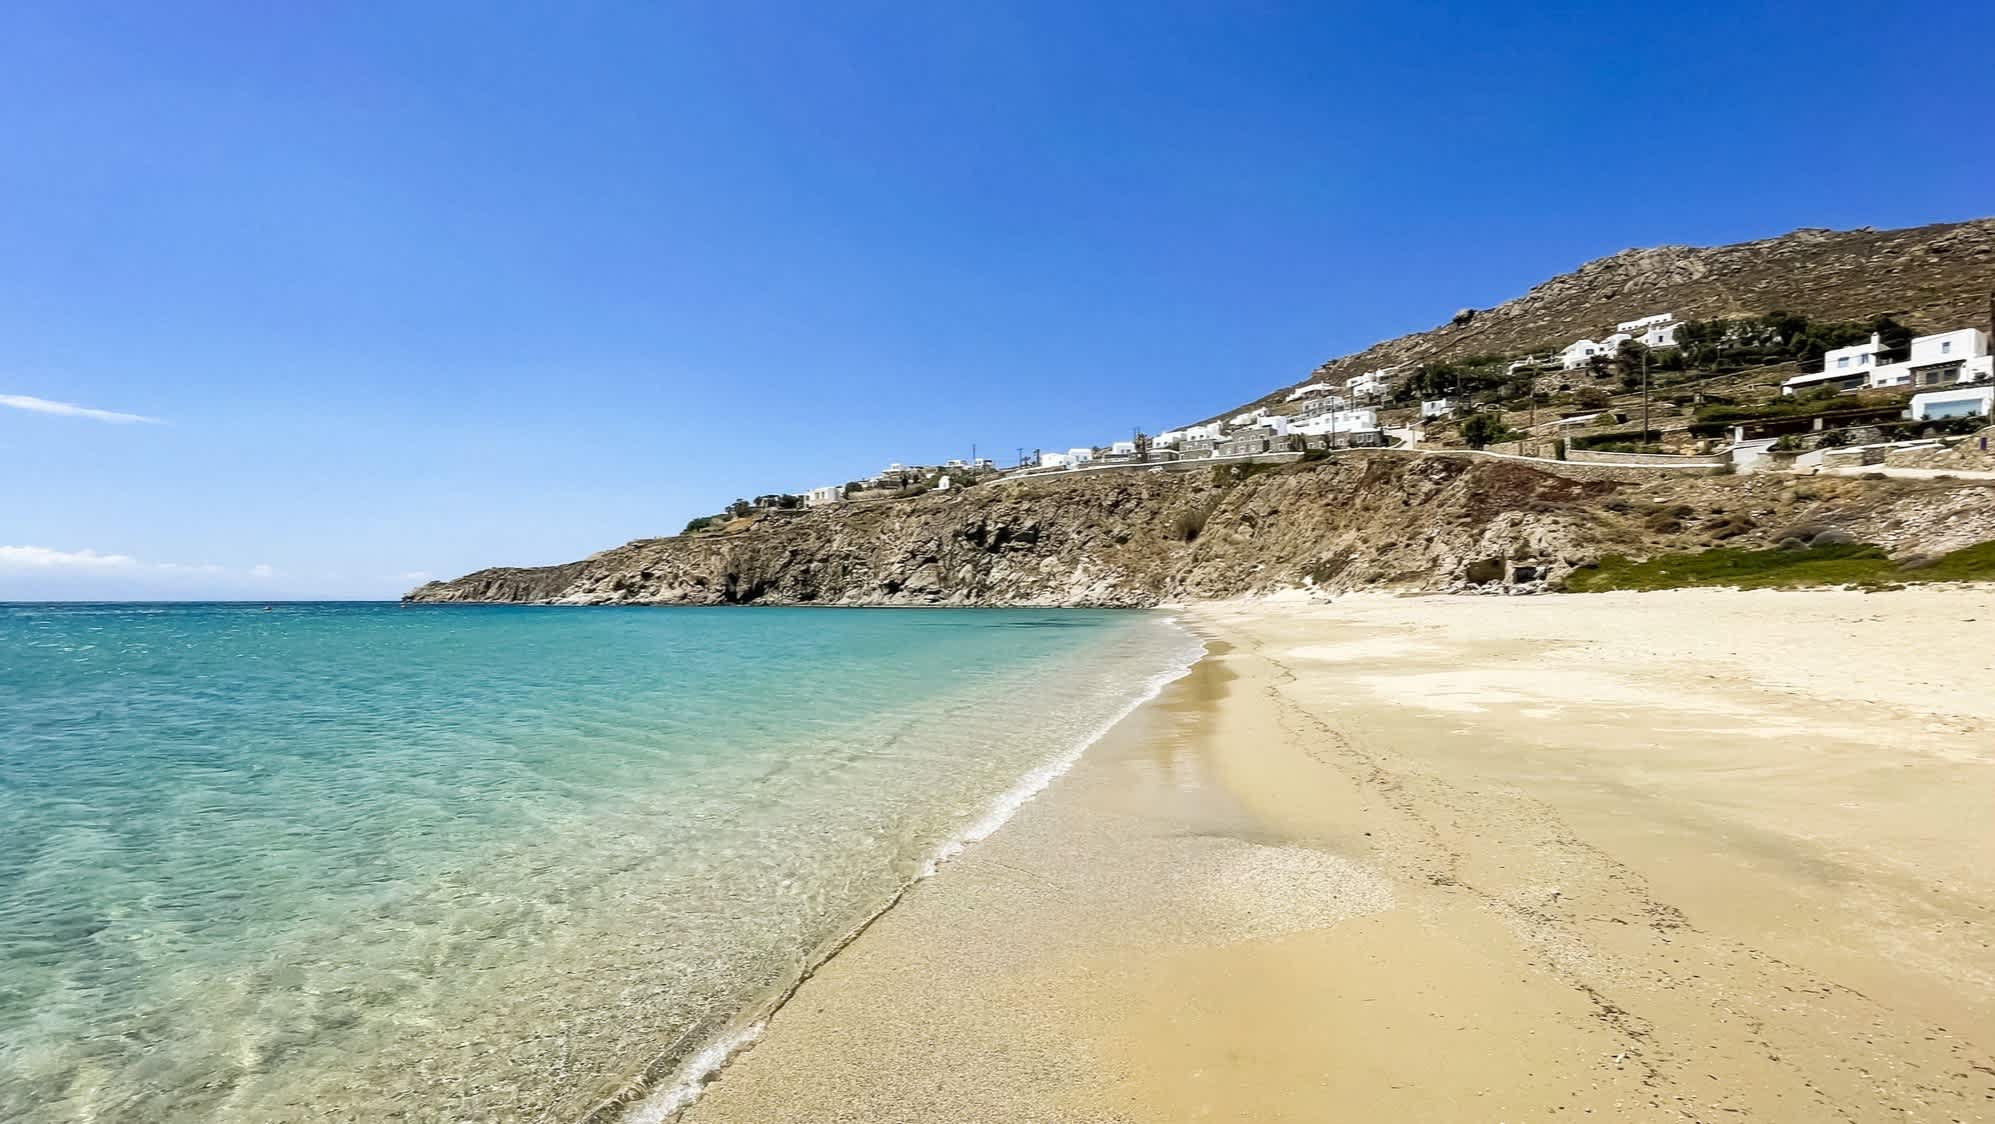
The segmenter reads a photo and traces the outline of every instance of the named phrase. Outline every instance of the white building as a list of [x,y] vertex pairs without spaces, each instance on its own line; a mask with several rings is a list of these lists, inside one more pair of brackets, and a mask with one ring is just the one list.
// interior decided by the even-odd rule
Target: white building
[[1619,354],[1622,345],[1635,337],[1625,332],[1617,332],[1610,335],[1601,341],[1600,346],[1604,354],[1611,356]]
[[1380,368],[1349,378],[1345,384],[1346,393],[1356,398],[1384,393],[1388,389],[1391,374],[1396,368]]
[[1055,452],[1040,452],[1039,457],[1039,468],[1069,468],[1069,459],[1066,454]]
[[1094,453],[1092,448],[1082,447],[1068,449],[1066,456],[1069,468],[1094,461]]
[[1828,385],[1842,391],[1870,388],[1910,387],[1922,389],[1952,387],[1995,378],[1995,358],[1991,358],[1988,333],[1978,328],[1968,328],[1913,338],[1908,359],[1894,363],[1880,362],[1885,349],[1877,333],[1868,342],[1825,352],[1823,371],[1792,377],[1781,384],[1783,395]]
[[1333,392],[1337,387],[1329,383],[1310,383],[1291,391],[1286,397],[1284,401],[1292,402],[1310,395]]
[[1675,319],[1673,312],[1667,312],[1651,315],[1625,322],[1617,323],[1616,332],[1634,334],[1643,333],[1645,329],[1674,323]]
[[1429,420],[1446,415],[1452,411],[1453,404],[1450,398],[1443,398],[1421,401],[1421,416],[1423,420]]
[[1184,433],[1180,430],[1167,430],[1152,438],[1152,446],[1162,448],[1173,448],[1179,445],[1184,438]]
[[1264,415],[1255,422],[1253,428],[1269,430],[1274,436],[1286,436],[1290,432],[1291,419],[1284,415]]
[[812,507],[824,506],[842,501],[844,497],[844,490],[842,486],[834,485],[810,489],[805,496],[805,507]]
[[1677,332],[1681,325],[1671,317],[1665,322],[1651,323],[1636,336],[1642,344],[1652,349],[1668,348],[1677,346]]
[[1782,382],[1782,394],[1788,395],[1825,386],[1832,386],[1841,391],[1857,390],[1871,385],[1878,363],[1878,359],[1884,348],[1878,335],[1873,333],[1868,342],[1826,351],[1823,371],[1798,375]]
[[1251,426],[1257,422],[1265,415],[1266,411],[1257,409],[1236,415],[1229,421],[1231,425],[1237,427]]
[[1182,441],[1198,441],[1202,440],[1217,441],[1223,434],[1223,426],[1218,423],[1188,426],[1182,430]]
[[1911,342],[1909,359],[1901,365],[1907,370],[1909,384],[1919,388],[1954,386],[1995,378],[1995,357],[1991,357],[1989,333],[1975,327],[1915,338]]
[[1561,368],[1565,370],[1573,370],[1586,366],[1592,358],[1606,353],[1601,344],[1589,338],[1583,338],[1566,347],[1560,353]]
[[1964,386],[1915,394],[1911,400],[1910,415],[1915,420],[1932,420],[1971,416],[1988,416],[1995,412],[1995,385]]
[[1134,458],[1137,454],[1137,448],[1134,441],[1115,441],[1110,447],[1108,455],[1111,458]]
[[1317,436],[1337,433],[1364,432],[1378,429],[1376,410],[1369,408],[1357,408],[1326,412],[1312,416],[1292,426],[1288,432],[1309,436]]

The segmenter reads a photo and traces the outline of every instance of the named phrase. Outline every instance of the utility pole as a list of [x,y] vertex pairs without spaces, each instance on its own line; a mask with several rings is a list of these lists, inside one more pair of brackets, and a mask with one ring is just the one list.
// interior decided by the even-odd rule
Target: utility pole
[[1650,423],[1650,411],[1648,357],[1648,349],[1644,346],[1641,355],[1642,399],[1642,425],[1641,444],[1645,446],[1649,443]]

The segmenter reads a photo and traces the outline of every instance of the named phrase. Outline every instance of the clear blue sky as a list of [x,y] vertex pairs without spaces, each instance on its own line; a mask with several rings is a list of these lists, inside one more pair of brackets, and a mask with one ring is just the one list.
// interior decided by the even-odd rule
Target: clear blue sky
[[[1807,226],[1901,226],[1995,212],[1994,6],[1983,4],[1669,6],[1330,4],[6,4],[0,21],[0,597],[394,596],[421,574],[557,561],[680,525],[739,496],[845,480],[887,463],[1097,442],[1212,412],[1298,378],[1323,359],[1516,295],[1545,277],[1631,245],[1738,241]],[[162,420],[128,422],[34,409],[36,399]]]

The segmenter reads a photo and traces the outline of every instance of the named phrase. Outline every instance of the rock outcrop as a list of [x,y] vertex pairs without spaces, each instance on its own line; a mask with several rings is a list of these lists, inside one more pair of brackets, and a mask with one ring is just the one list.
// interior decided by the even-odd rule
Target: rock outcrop
[[[1960,482],[1770,477],[1661,477],[1649,482],[1604,479],[1584,466],[1538,467],[1486,456],[1377,451],[1270,468],[1241,481],[1226,471],[1119,471],[993,483],[906,499],[845,504],[761,518],[732,531],[640,540],[574,562],[544,567],[491,569],[415,589],[407,599],[422,602],[1060,606],[1136,607],[1298,588],[1517,592],[1541,589],[1608,552],[1635,556],[1714,545],[1773,545],[1787,526],[1821,522],[1908,552],[1931,548],[1925,540],[1971,522],[1995,529],[1995,488]],[[1951,518],[1923,534],[1916,512],[1947,509]]]

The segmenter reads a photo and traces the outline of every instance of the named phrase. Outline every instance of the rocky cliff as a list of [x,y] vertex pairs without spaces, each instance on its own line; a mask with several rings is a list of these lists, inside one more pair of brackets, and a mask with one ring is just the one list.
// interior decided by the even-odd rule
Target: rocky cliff
[[1942,549],[1995,536],[1995,487],[1951,482],[1755,476],[1652,479],[1577,465],[1546,468],[1470,454],[1411,454],[1375,451],[1269,468],[1245,479],[1224,471],[1109,472],[993,483],[902,500],[847,504],[747,521],[728,531],[638,541],[557,566],[491,569],[413,590],[408,600],[560,603],[1147,606],[1173,600],[1212,599],[1291,588],[1428,590],[1541,588],[1607,552],[1641,555],[1717,544],[1772,545],[1796,525],[1832,525],[1900,551]]

